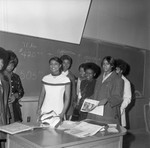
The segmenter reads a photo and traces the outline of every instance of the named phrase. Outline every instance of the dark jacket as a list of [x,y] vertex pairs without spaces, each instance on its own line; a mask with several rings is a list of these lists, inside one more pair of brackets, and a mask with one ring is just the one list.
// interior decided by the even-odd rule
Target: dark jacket
[[68,73],[67,78],[68,76],[71,82],[71,86],[70,97],[70,101],[68,109],[67,110],[67,114],[66,112],[67,116],[69,116],[73,114],[74,106],[73,105],[76,100],[76,78],[74,74],[69,70]]
[[94,93],[94,97],[93,99],[100,101],[104,99],[108,99],[108,101],[104,106],[104,114],[103,116],[99,116],[90,114],[87,116],[90,118],[92,118],[96,120],[107,121],[111,123],[119,123],[120,125],[120,106],[123,100],[123,93],[124,83],[122,79],[117,75],[115,71],[103,82],[102,83],[103,78],[103,74],[101,74],[99,78],[97,80]]
[[[0,126],[5,125],[9,123],[10,114],[8,105],[9,91],[10,89],[9,84],[9,80],[4,75],[0,73],[0,78],[1,82],[0,87]],[[6,135],[4,133],[0,132],[0,139],[4,139],[7,137],[5,137]]]

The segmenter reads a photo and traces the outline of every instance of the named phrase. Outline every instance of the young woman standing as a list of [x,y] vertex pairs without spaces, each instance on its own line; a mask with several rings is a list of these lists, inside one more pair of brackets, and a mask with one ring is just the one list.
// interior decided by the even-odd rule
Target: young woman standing
[[5,71],[6,72],[4,72],[7,77],[9,81],[10,88],[9,99],[9,107],[11,116],[10,121],[10,123],[17,122],[22,122],[22,119],[21,106],[19,102],[19,100],[23,97],[24,93],[24,91],[21,80],[19,75],[14,72],[14,69],[17,67],[18,63],[18,58],[16,54],[12,51],[7,51],[9,56],[9,63]]
[[60,118],[62,121],[64,117],[68,107],[70,99],[70,81],[68,77],[62,74],[62,63],[61,59],[57,57],[54,57],[49,60],[50,74],[43,77],[42,82],[42,89],[39,100],[38,104],[38,108],[37,113],[40,115],[47,113],[51,112],[49,111],[54,111]]
[[62,74],[66,76],[70,79],[71,83],[70,84],[71,89],[70,87],[70,100],[68,108],[66,114],[66,118],[67,120],[71,120],[73,112],[74,107],[74,103],[76,100],[76,78],[74,74],[72,73],[70,69],[71,69],[72,63],[73,61],[71,57],[67,55],[63,55],[59,58],[62,60],[62,67],[63,71]]
[[123,100],[123,93],[124,83],[122,79],[118,76],[115,70],[115,60],[111,56],[107,56],[105,57],[104,57],[101,63],[102,71],[103,71],[99,78],[97,80],[94,93],[94,97],[93,99],[100,101],[99,105],[104,105],[104,115],[102,116],[100,116],[92,114],[89,113],[88,118],[90,118],[101,121],[101,122],[114,123],[120,124],[120,106]]

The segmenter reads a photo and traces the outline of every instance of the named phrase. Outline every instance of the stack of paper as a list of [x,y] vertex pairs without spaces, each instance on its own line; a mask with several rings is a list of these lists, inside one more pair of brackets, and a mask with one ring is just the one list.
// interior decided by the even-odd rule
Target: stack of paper
[[64,130],[68,129],[66,130],[71,129],[73,128],[79,124],[79,122],[72,121],[68,120],[64,120],[66,121],[63,121],[61,125],[59,125],[57,129]]
[[108,124],[108,128],[107,131],[111,133],[118,133],[119,132],[117,128],[117,124]]
[[91,136],[95,135],[98,131],[103,130],[104,130],[104,126],[103,126],[92,124],[82,121],[83,122],[81,122],[77,125],[70,129],[65,131],[66,133],[79,137],[83,138],[84,137]]

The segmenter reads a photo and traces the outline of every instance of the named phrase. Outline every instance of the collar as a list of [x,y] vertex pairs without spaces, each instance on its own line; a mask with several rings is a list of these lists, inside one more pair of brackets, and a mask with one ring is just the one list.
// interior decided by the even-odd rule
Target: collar
[[66,76],[69,74],[69,73],[68,69],[67,71],[64,72],[63,70],[62,74]]
[[113,73],[111,72],[105,76],[105,72],[103,75],[103,78],[102,83]]

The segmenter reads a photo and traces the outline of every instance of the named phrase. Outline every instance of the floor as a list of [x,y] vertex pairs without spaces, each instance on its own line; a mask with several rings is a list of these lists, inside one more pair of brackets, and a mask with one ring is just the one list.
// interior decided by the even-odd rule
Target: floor
[[137,131],[133,130],[131,131],[130,129],[124,137],[123,142],[123,148],[150,148],[150,133],[148,134],[149,133],[144,130],[146,129],[138,129],[140,130],[135,130]]

